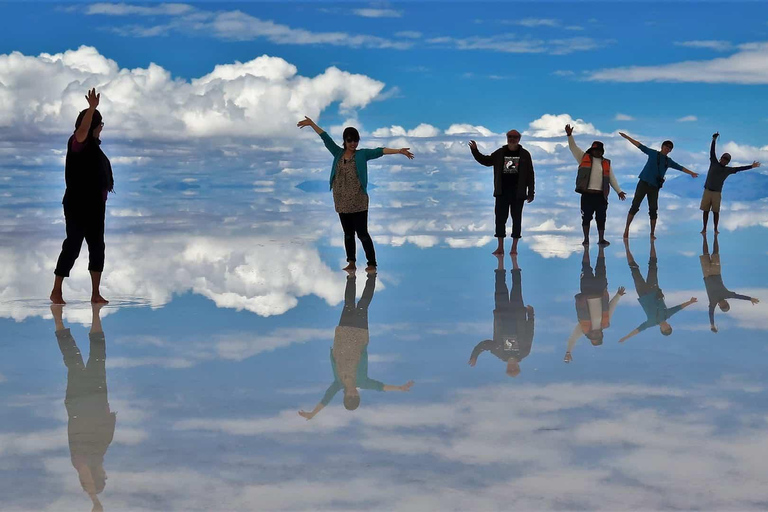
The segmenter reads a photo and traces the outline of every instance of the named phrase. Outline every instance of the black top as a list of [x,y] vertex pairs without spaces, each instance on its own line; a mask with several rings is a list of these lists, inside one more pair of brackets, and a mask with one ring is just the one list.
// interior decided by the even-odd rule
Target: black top
[[91,137],[82,144],[78,144],[73,134],[68,141],[65,169],[66,190],[63,201],[65,207],[76,209],[89,209],[95,207],[103,207],[106,197],[106,192],[113,189],[114,183],[110,161],[100,148],[100,141]]

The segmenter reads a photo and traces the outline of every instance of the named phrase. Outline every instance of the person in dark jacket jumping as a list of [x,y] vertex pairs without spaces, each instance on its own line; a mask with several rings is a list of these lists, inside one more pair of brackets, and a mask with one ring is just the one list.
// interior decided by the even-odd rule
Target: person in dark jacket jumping
[[534,168],[530,153],[519,144],[522,135],[516,130],[511,130],[506,134],[507,144],[496,150],[490,155],[484,155],[478,150],[476,141],[470,139],[469,144],[472,155],[479,164],[494,168],[495,226],[495,236],[498,240],[498,245],[493,254],[503,254],[504,250],[503,241],[506,235],[506,220],[511,214],[512,220],[512,234],[513,242],[510,254],[517,254],[518,241],[521,237],[523,208],[526,201],[530,203],[534,200],[535,190],[535,181]]
[[55,280],[50,299],[54,304],[65,304],[62,289],[64,279],[68,276],[80,252],[83,240],[87,242],[89,253],[89,268],[92,284],[91,302],[105,304],[109,302],[101,296],[99,288],[105,260],[105,245],[104,238],[106,201],[108,192],[114,192],[114,181],[110,161],[100,148],[100,135],[104,125],[101,114],[97,109],[101,96],[93,89],[87,93],[88,109],[81,111],[75,123],[75,132],[68,140],[65,168],[66,191],[62,202],[64,211],[66,226],[66,236],[55,270]]

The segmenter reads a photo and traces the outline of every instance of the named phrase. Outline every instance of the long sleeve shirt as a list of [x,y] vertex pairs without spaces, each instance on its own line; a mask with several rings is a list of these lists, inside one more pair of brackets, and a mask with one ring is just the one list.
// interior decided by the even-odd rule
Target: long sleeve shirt
[[709,303],[709,315],[710,323],[714,325],[714,312],[718,302],[728,299],[751,300],[749,296],[736,293],[727,289],[724,285],[721,273],[704,277],[705,287],[708,295]]
[[644,154],[648,155],[648,159],[644,167],[639,176],[639,179],[657,188],[660,188],[664,177],[668,168],[672,168],[681,171],[685,168],[659,151],[649,148],[640,143],[638,147]]
[[[592,167],[587,190],[602,191],[603,183],[602,158],[592,158]],[[568,136],[569,149],[578,163],[580,163],[586,153],[578,147],[575,142],[573,136]],[[610,168],[609,181],[611,186],[615,191],[618,194],[622,192],[614,173],[612,167]]]
[[710,191],[721,192],[725,181],[727,177],[735,173],[751,169],[752,165],[737,167],[732,167],[724,166],[720,163],[715,151],[716,145],[716,139],[713,138],[710,150],[710,166],[707,175],[704,187]]
[[[602,324],[602,298],[587,299],[593,330],[594,329],[600,329]],[[567,341],[567,351],[571,352],[577,340],[584,334],[580,323],[577,323]],[[609,303],[608,314],[609,322],[612,317],[622,295],[616,293]]]

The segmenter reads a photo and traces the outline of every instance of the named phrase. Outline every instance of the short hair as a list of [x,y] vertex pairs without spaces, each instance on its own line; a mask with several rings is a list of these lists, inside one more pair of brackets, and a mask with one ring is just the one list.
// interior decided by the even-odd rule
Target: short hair
[[672,141],[670,140],[666,140],[662,143],[661,147],[667,146],[671,148],[669,149],[674,149],[674,145]]
[[354,395],[345,395],[343,401],[344,405],[346,409],[351,411],[357,409],[360,403],[360,394]]
[[602,345],[603,341],[604,335],[603,331],[598,329],[593,329],[586,333],[586,337],[590,340],[593,346],[597,346]]
[[719,307],[722,312],[728,312],[730,309],[730,305],[727,301],[727,300],[724,299],[720,301],[719,300],[718,305]]
[[730,161],[732,157],[731,156],[729,153],[723,153],[721,156],[721,158],[724,158]]
[[665,329],[662,325],[660,329],[661,331],[661,332],[664,336],[668,336],[672,334],[673,330],[671,326],[672,325],[667,325],[668,329],[665,330]]
[[521,138],[521,136],[520,132],[515,129],[511,129],[513,130],[509,130],[506,134],[507,136],[512,135],[514,134],[518,136],[518,138]]

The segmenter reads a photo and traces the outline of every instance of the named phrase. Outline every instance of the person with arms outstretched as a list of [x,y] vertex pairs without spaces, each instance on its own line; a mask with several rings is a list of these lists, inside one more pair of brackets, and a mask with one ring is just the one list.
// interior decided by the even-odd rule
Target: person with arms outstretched
[[643,279],[641,272],[629,248],[629,242],[625,238],[625,246],[627,261],[631,271],[639,301],[648,319],[627,335],[620,339],[620,343],[655,325],[659,325],[661,334],[668,336],[674,331],[668,321],[671,317],[683,309],[697,302],[697,298],[693,297],[688,301],[671,308],[667,307],[664,299],[664,295],[658,284],[658,261],[654,242],[651,238],[650,254],[647,277]]
[[521,372],[520,363],[531,351],[534,334],[535,312],[533,306],[525,305],[522,294],[522,285],[521,272],[515,255],[512,256],[513,267],[511,271],[512,277],[512,290],[508,291],[506,283],[506,273],[503,262],[504,254],[499,254],[498,259],[498,266],[495,271],[495,278],[493,339],[484,340],[477,344],[471,354],[468,364],[474,367],[480,354],[488,350],[499,359],[506,363],[506,374],[511,377],[517,377]]
[[100,136],[104,125],[101,114],[97,109],[101,96],[93,89],[87,93],[88,108],[80,112],[75,124],[75,132],[68,140],[65,168],[66,191],[62,200],[66,227],[66,237],[56,265],[54,286],[49,299],[55,304],[65,304],[62,287],[64,279],[69,276],[80,251],[83,241],[87,242],[89,254],[89,268],[92,284],[91,303],[108,303],[100,294],[100,285],[105,259],[105,244],[104,240],[106,199],[109,192],[114,192],[114,181],[110,161],[100,147]]
[[570,150],[579,165],[577,173],[576,192],[581,194],[580,204],[582,217],[583,245],[588,245],[590,228],[593,214],[595,218],[599,237],[598,245],[603,246],[610,245],[605,238],[605,228],[609,193],[611,186],[623,202],[627,196],[621,189],[611,166],[611,161],[604,157],[604,144],[600,141],[593,141],[591,147],[585,152],[578,147],[573,137],[573,128],[568,124],[565,128]]
[[650,239],[656,239],[655,232],[658,214],[658,203],[659,191],[663,184],[668,167],[685,173],[694,178],[698,177],[697,173],[689,170],[668,157],[669,153],[673,150],[674,144],[669,140],[663,141],[660,151],[650,149],[628,135],[620,132],[621,136],[626,139],[649,157],[640,175],[631,206],[627,216],[623,239],[629,239],[630,226],[635,216],[638,212],[643,199],[647,196],[648,200],[650,223]]
[[757,161],[753,161],[752,165],[737,167],[727,167],[731,160],[731,155],[724,152],[718,160],[716,154],[716,142],[720,132],[713,134],[710,150],[710,165],[704,186],[704,190],[700,206],[703,213],[703,228],[701,233],[706,233],[709,215],[710,210],[713,214],[714,230],[715,234],[719,233],[718,229],[722,190],[725,180],[731,175],[735,173],[760,167],[761,163]]
[[343,404],[347,410],[356,410],[360,403],[360,396],[358,388],[379,391],[409,391],[415,382],[410,381],[400,386],[387,385],[368,377],[368,346],[369,340],[368,317],[368,308],[373,298],[376,280],[376,274],[368,274],[360,301],[355,305],[356,276],[352,274],[347,277],[345,289],[344,304],[339,324],[336,328],[330,358],[334,379],[321,400],[311,412],[300,410],[298,414],[309,421],[328,404],[340,390],[343,390]]
[[495,236],[498,241],[497,249],[492,253],[497,255],[504,253],[504,239],[506,235],[506,222],[508,217],[512,216],[512,246],[510,254],[517,254],[518,242],[522,235],[522,215],[525,202],[531,203],[534,199],[535,193],[535,177],[533,163],[530,153],[520,145],[521,134],[516,130],[511,130],[506,134],[507,144],[496,150],[490,155],[485,155],[478,150],[476,141],[470,139],[469,144],[472,155],[479,164],[494,168],[495,226]]
[[713,252],[711,255],[709,252],[708,242],[706,233],[703,233],[703,241],[702,254],[700,257],[701,266],[709,303],[708,309],[710,326],[712,332],[717,333],[718,329],[716,325],[714,316],[716,305],[723,312],[727,312],[731,309],[728,299],[748,300],[754,305],[759,303],[759,299],[745,295],[738,294],[727,289],[724,285],[722,277],[722,271],[719,247],[718,235],[715,233]]
[[401,154],[410,159],[415,158],[408,148],[392,149],[388,148],[358,149],[361,134],[353,127],[346,127],[343,133],[343,147],[339,147],[330,136],[309,118],[309,116],[297,123],[298,128],[310,127],[320,136],[328,150],[334,158],[330,174],[330,188],[333,192],[333,197],[336,211],[339,215],[343,231],[347,265],[344,270],[351,272],[356,271],[356,252],[355,233],[362,244],[367,260],[366,272],[376,272],[377,264],[373,241],[368,231],[368,219],[369,197],[367,190],[368,181],[367,162],[390,154]]
[[572,352],[577,341],[584,335],[595,346],[602,345],[604,337],[604,330],[610,327],[611,319],[620,299],[626,292],[624,287],[619,287],[613,297],[609,298],[606,261],[605,261],[604,246],[600,246],[594,270],[591,265],[588,244],[584,249],[581,266],[580,293],[575,296],[575,301],[578,323],[574,328],[568,340],[564,361],[569,364],[572,360]]
[[68,418],[68,438],[72,464],[77,471],[81,485],[92,501],[94,512],[103,511],[98,495],[105,489],[107,476],[103,466],[105,455],[113,439],[116,425],[116,413],[111,411],[108,399],[106,369],[106,342],[100,318],[100,309],[105,305],[100,303],[92,303],[92,323],[89,335],[90,347],[88,362],[84,364],[82,355],[69,329],[65,327],[63,320],[63,309],[61,305],[52,305],[51,310],[54,319],[56,338],[67,369],[67,384],[65,402]]

